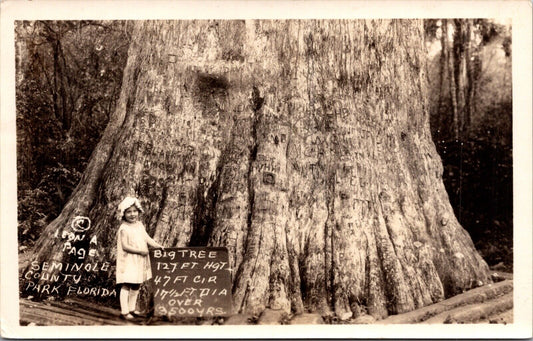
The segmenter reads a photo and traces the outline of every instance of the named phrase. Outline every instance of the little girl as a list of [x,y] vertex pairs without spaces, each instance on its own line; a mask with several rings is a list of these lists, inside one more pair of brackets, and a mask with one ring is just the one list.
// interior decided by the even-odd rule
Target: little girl
[[163,246],[156,242],[148,235],[142,222],[138,220],[139,214],[143,212],[142,208],[138,199],[131,197],[127,197],[119,204],[118,211],[118,216],[122,223],[118,230],[117,235],[116,279],[117,284],[122,284],[120,292],[121,319],[131,320],[140,315],[136,309],[136,303],[139,292],[140,284],[152,277],[148,253],[148,246],[159,248],[163,248]]

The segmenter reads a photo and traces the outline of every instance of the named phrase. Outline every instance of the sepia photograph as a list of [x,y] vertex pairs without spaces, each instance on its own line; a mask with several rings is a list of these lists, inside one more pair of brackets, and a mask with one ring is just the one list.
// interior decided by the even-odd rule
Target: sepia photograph
[[[138,9],[136,18],[116,15],[110,1],[111,15],[99,16],[10,15],[1,36],[11,38],[12,53],[6,58],[11,74],[2,76],[2,98],[13,104],[8,113],[2,106],[2,233],[2,265],[9,260],[12,270],[2,269],[2,299],[8,290],[14,305],[2,304],[2,319],[17,310],[14,330],[2,326],[3,337],[23,336],[44,326],[69,327],[64,334],[49,331],[53,337],[66,337],[74,327],[85,327],[83,336],[107,337],[122,327],[136,327],[127,335],[155,337],[143,327],[179,338],[178,329],[218,337],[262,330],[262,335],[373,337],[436,336],[434,327],[460,335],[531,335],[531,165],[516,169],[531,159],[531,92],[519,97],[516,93],[531,87],[531,9],[526,2],[512,1],[508,4],[527,11],[498,12],[495,2],[488,14],[471,11],[464,15],[433,11],[405,17],[386,12],[368,15],[279,14],[282,1],[272,17],[246,11],[228,16],[214,14],[224,2],[212,2],[208,13],[188,18],[178,12],[150,16]],[[287,3],[302,8],[307,2]]]

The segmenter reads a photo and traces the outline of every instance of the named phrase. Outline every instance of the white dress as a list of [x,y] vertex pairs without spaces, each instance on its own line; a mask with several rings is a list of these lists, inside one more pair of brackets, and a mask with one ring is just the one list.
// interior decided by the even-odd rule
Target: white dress
[[133,284],[142,283],[152,277],[149,256],[144,256],[127,252],[122,249],[122,240],[121,236],[123,233],[126,244],[133,248],[148,251],[148,246],[147,241],[149,237],[142,222],[138,221],[134,223],[123,222],[117,232],[117,248],[116,271],[116,283],[131,283]]

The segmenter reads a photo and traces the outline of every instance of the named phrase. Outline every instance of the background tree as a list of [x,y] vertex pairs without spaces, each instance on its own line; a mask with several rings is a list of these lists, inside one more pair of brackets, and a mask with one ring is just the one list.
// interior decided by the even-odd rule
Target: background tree
[[379,318],[424,306],[488,281],[488,267],[475,250],[470,237],[455,218],[442,181],[442,164],[430,137],[423,22],[415,20],[251,21],[142,21],[135,24],[119,101],[80,181],[59,216],[45,228],[35,247],[35,260],[78,261],[62,253],[59,240],[51,236],[66,229],[75,215],[86,215],[94,222],[91,231],[106,248],[95,260],[113,260],[116,228],[115,208],[126,194],[140,196],[146,209],[144,220],[150,234],[167,246],[207,245],[228,247],[233,271],[233,295],[235,312],[261,313],[266,307],[296,312],[305,310],[334,313],[342,319],[367,313]]

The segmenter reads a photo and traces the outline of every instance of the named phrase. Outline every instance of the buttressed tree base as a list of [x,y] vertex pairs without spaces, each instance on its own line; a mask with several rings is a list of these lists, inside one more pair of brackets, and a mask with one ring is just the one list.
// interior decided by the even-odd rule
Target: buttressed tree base
[[[35,247],[35,261],[66,261],[60,240],[51,236],[68,228],[74,216],[88,216],[93,224],[91,230],[105,250],[94,257],[114,262],[117,230],[116,207],[126,194],[140,197],[145,210],[143,220],[151,237],[167,246],[219,246],[229,248],[233,287],[233,310],[257,315],[267,308],[297,313],[307,311],[336,315],[343,319],[367,313],[377,318],[413,310],[489,281],[488,267],[476,251],[469,236],[456,220],[442,181],[442,164],[430,136],[422,20],[277,20],[211,21],[137,21],[135,25],[119,102],[81,180],[59,217],[47,227]],[[114,281],[112,271],[108,278],[90,277],[92,281]]]

